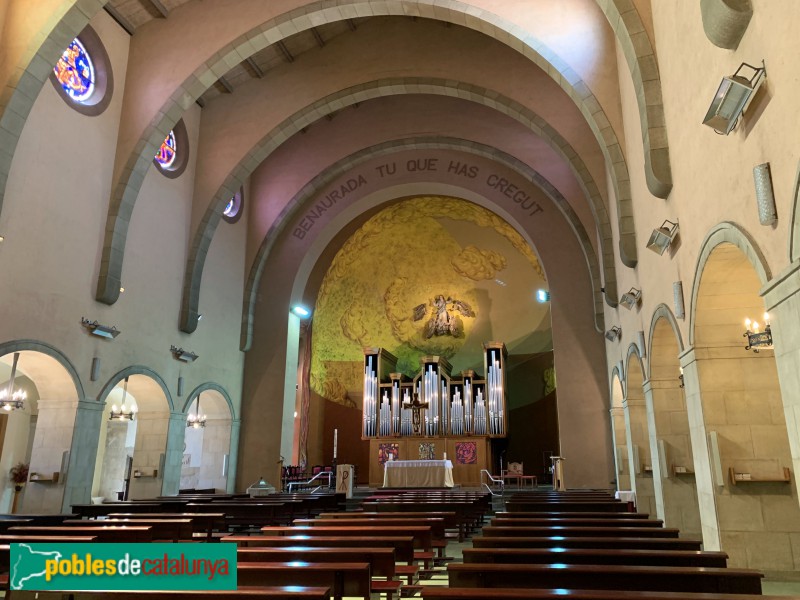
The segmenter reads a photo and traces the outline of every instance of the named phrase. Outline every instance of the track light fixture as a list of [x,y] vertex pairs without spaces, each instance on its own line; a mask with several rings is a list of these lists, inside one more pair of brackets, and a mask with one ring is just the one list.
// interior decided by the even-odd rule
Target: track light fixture
[[605,333],[605,338],[609,341],[613,342],[621,338],[621,334],[622,332],[620,326],[614,326]]
[[183,362],[194,362],[199,356],[199,355],[179,347],[172,345],[170,349],[175,359],[179,360]]
[[620,299],[620,305],[629,310],[633,309],[637,305],[638,305],[641,299],[641,291],[633,286],[629,291],[623,294]]
[[665,220],[659,228],[654,229],[647,244],[647,248],[656,253],[662,255],[672,243],[676,237],[679,231],[679,227],[678,223]]

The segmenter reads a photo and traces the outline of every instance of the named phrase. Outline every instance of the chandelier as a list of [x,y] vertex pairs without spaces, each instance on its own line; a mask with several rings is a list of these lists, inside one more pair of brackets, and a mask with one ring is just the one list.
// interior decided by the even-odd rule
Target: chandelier
[[124,380],[122,401],[119,407],[116,404],[112,405],[111,412],[109,416],[109,420],[114,421],[134,421],[136,416],[137,408],[134,402],[132,402],[130,408],[126,408],[125,403],[127,396],[128,376]]
[[13,361],[11,373],[9,381],[6,387],[0,391],[0,409],[8,412],[23,408],[27,393],[21,389],[14,389],[14,385],[19,357],[19,351],[13,354]]
[[771,330],[771,326],[768,313],[764,313],[763,317],[765,322],[765,327],[764,331],[760,331],[760,326],[758,322],[752,321],[748,318],[745,321],[746,330],[743,336],[747,338],[748,342],[744,349],[749,350],[753,349],[753,352],[758,353],[760,349],[773,349],[773,339]]
[[187,428],[191,428],[195,429],[204,428],[206,425],[207,415],[200,413],[199,408],[200,394],[197,395],[195,406],[195,410],[194,414],[189,414],[187,417],[187,422],[186,424]]

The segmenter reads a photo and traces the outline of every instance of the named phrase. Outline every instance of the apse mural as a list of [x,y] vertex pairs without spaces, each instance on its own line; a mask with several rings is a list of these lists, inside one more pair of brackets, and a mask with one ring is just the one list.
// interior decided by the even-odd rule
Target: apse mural
[[315,305],[310,386],[316,394],[338,403],[355,406],[351,396],[360,396],[363,374],[363,347],[383,347],[398,358],[397,370],[411,376],[418,371],[420,357],[430,355],[445,356],[453,365],[455,373],[462,369],[483,370],[481,343],[491,340],[503,340],[511,352],[539,352],[551,349],[549,306],[534,302],[535,289],[547,287],[543,270],[533,249],[519,233],[500,217],[476,204],[455,198],[426,196],[408,199],[389,206],[369,219],[343,244],[326,273]]

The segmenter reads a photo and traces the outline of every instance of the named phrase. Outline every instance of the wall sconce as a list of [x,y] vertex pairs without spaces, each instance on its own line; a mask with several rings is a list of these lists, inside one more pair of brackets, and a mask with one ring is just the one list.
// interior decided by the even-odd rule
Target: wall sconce
[[746,330],[743,336],[748,339],[748,343],[745,347],[746,351],[752,349],[756,354],[761,349],[773,349],[773,340],[771,330],[771,326],[768,313],[764,313],[765,329],[762,333],[759,331],[760,327],[759,323],[752,321],[748,318],[745,320]]
[[659,228],[654,229],[647,244],[647,248],[656,253],[662,255],[672,243],[677,235],[679,230],[679,226],[677,222],[672,222],[666,219]]
[[620,305],[629,310],[633,309],[634,306],[638,305],[641,299],[641,291],[633,286],[629,291],[623,294],[620,299]]
[[612,342],[618,340],[621,336],[621,328],[617,326],[613,326],[610,330],[606,331],[605,336],[607,340]]
[[123,391],[123,395],[120,408],[113,404],[109,416],[109,420],[114,421],[134,421],[137,411],[136,405],[133,402],[130,408],[126,409],[125,403],[127,396],[127,388],[129,379],[127,376],[124,380]]
[[88,319],[81,317],[81,324],[88,329],[91,334],[100,337],[108,339],[114,339],[122,332],[114,326],[108,326],[100,324],[97,320],[93,321],[89,321]]
[[194,353],[172,345],[170,349],[175,359],[185,362],[193,362],[200,356]]
[[[743,62],[733,75],[723,78],[706,115],[702,124],[709,126],[717,133],[721,135],[728,135],[736,126],[740,117],[747,108],[766,77],[766,69],[762,60],[762,68],[756,67]],[[750,78],[739,74],[746,67],[752,74]]]

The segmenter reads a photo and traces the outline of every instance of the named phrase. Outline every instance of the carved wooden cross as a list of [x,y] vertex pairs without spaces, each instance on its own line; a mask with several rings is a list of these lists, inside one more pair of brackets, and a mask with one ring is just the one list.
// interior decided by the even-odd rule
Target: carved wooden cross
[[421,402],[418,393],[414,392],[412,395],[412,402],[404,401],[403,404],[403,409],[412,409],[412,425],[413,435],[421,435],[421,424],[420,411],[429,407],[428,402]]

